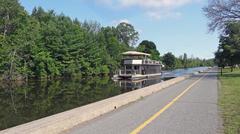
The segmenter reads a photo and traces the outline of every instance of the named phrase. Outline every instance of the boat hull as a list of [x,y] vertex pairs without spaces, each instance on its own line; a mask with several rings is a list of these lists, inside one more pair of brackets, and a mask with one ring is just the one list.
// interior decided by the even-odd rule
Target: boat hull
[[119,80],[120,79],[129,79],[133,80],[146,78],[150,77],[161,76],[162,73],[158,73],[154,74],[144,74],[146,75],[138,74],[133,75],[131,74],[122,74],[117,76]]

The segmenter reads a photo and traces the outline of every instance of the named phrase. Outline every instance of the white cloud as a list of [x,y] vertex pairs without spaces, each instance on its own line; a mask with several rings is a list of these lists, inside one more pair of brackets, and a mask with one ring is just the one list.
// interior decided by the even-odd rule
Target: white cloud
[[[129,24],[133,24],[132,23],[130,20],[126,19],[122,19],[118,20],[113,20],[111,23],[111,25],[116,26],[120,23],[124,22]],[[143,33],[143,30],[139,28],[136,28],[136,31],[140,32],[138,33]]]
[[164,18],[179,18],[183,15],[180,12],[176,11],[177,9],[178,8],[194,2],[200,2],[203,0],[95,0],[98,1],[100,3],[111,6],[112,7],[119,8],[123,8],[138,7],[144,11],[147,16],[153,19],[160,20]]
[[123,22],[125,23],[129,23],[131,22],[127,19],[123,19],[118,22],[121,23]]
[[114,26],[117,26],[118,24],[123,22],[131,24],[131,21],[127,19],[122,19],[118,20],[113,20],[112,23]]
[[157,11],[147,11],[146,15],[155,20],[161,20],[166,18],[170,18],[177,19],[181,17],[183,15],[179,12],[171,11],[165,10],[167,11],[161,11],[155,10]]
[[132,6],[138,6],[146,8],[162,8],[160,7],[166,8],[170,8],[184,5],[189,3],[195,0],[119,0],[119,1],[122,6],[127,6],[125,7]]
[[121,6],[122,7],[127,7],[136,6],[144,8],[152,9],[153,8],[171,8],[185,5],[190,3],[192,2],[199,1],[201,0],[94,0],[97,1],[99,3],[110,5],[117,7]]

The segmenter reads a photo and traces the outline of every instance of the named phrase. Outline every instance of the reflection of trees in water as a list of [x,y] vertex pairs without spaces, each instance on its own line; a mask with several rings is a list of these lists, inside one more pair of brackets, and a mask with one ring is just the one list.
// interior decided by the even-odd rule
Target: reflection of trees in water
[[64,79],[52,81],[30,81],[27,83],[15,84],[17,83],[1,83],[0,88],[0,129],[6,128],[27,122],[43,117],[47,116],[80,106],[93,102],[107,98],[121,93],[120,88],[116,85],[107,77],[102,78],[98,77],[97,78],[81,79],[83,80]]

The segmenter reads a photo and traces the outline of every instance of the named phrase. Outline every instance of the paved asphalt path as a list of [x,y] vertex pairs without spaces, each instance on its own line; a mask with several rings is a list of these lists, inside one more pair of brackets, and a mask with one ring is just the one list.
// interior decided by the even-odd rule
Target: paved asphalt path
[[170,102],[197,80],[204,76],[202,79],[191,88],[169,107],[163,112],[143,128],[139,133],[142,134],[211,134],[222,133],[221,121],[218,110],[217,101],[218,94],[217,83],[216,70],[212,70],[207,73],[203,73],[190,77],[190,78],[172,86],[162,90],[159,92],[142,99],[138,101],[122,107],[114,111],[92,120],[82,124],[66,132],[70,134],[126,134],[130,133],[141,125],[147,120],[155,114],[164,108]]

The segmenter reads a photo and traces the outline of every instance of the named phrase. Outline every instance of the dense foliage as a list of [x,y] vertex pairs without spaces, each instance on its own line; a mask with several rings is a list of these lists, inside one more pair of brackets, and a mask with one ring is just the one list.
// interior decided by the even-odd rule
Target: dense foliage
[[221,34],[219,44],[218,50],[215,54],[215,61],[218,65],[222,67],[229,66],[233,69],[234,66],[240,64],[240,22],[231,22],[233,23],[228,23],[225,28],[224,33]]
[[138,51],[146,53],[151,54],[151,57],[150,58],[154,60],[160,60],[160,55],[159,51],[158,51],[156,46],[154,42],[146,40],[143,40],[139,45],[137,48]]
[[125,22],[121,22],[116,28],[119,41],[123,43],[133,47],[135,45],[139,38],[139,36],[138,38],[139,34],[134,28],[131,24]]
[[160,58],[160,54],[156,47],[155,43],[151,41],[145,40],[143,40],[138,46],[136,49],[137,49],[137,51],[143,52],[151,54],[150,58],[154,60],[162,61],[165,66],[165,69],[185,68],[193,67],[208,66],[213,66],[214,62],[213,63],[213,59],[208,59],[208,60],[191,57],[192,58],[188,58],[186,53],[183,54],[183,56],[179,56],[179,57],[174,56],[171,52],[169,52],[165,54],[161,57]]
[[175,57],[171,52],[167,52],[169,53],[164,54],[162,58],[161,58],[163,62],[164,66],[165,64],[165,69],[168,69],[183,68],[200,67],[205,66],[213,66],[214,64],[214,60],[212,59],[207,59],[209,60],[197,58],[191,57],[192,58],[187,58],[187,54],[185,52],[183,56],[182,55],[178,57]]
[[165,65],[167,69],[173,69],[175,67],[176,63],[175,59],[176,59],[174,55],[170,52],[166,53],[163,57],[163,62]]
[[[0,47],[1,45],[0,54],[0,73],[2,78],[13,80],[16,79],[28,79],[29,77],[48,78],[62,76],[74,76],[107,74],[119,67],[121,53],[131,48],[130,45],[138,39],[138,33],[135,31],[133,25],[120,23],[117,27],[101,27],[99,23],[92,21],[80,23],[77,19],[73,20],[63,14],[57,15],[52,11],[47,12],[40,8],[34,8],[30,16],[18,2],[18,0],[1,0],[0,17],[1,15],[0,26]],[[124,32],[128,32],[129,28],[130,30],[129,34],[135,33],[134,36],[123,36]]]

